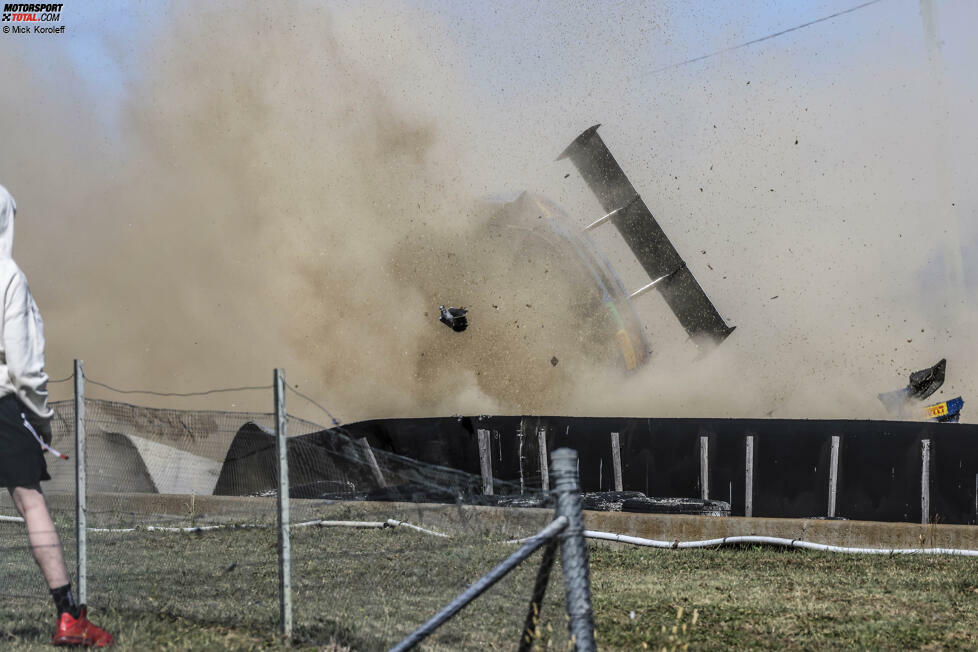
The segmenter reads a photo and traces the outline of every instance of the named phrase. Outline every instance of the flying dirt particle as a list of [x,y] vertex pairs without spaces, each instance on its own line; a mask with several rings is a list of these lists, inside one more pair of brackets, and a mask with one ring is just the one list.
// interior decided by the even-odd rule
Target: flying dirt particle
[[711,265],[709,264],[707,265],[710,270],[712,271],[713,269]]
[[532,306],[532,305],[528,303],[526,304],[525,304],[527,308],[531,308]]
[[750,85],[750,81],[748,81],[747,80],[746,85]]
[[492,304],[491,308],[496,309],[498,310],[498,305]]
[[568,173],[564,175],[564,179],[568,178],[570,175],[570,173]]
[[552,366],[555,367],[556,367],[559,361],[557,357],[555,356],[553,356],[550,361]]
[[703,188],[701,187],[699,188],[700,192],[703,192]]
[[701,254],[705,254],[708,252],[705,250],[701,250]]
[[907,339],[907,343],[911,343],[912,341],[912,339]]
[[797,145],[798,145],[799,142],[798,139],[795,139],[794,144]]
[[779,296],[780,295],[775,295],[769,298],[771,299],[768,300],[773,300],[778,298]]
[[233,562],[227,566],[224,570],[225,572],[229,572],[233,571],[236,567],[236,562]]

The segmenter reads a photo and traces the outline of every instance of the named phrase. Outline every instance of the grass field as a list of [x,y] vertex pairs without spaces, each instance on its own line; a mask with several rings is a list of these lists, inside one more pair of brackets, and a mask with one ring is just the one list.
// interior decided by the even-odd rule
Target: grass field
[[[693,649],[719,648],[978,647],[978,562],[962,558],[853,556],[760,548],[672,551],[591,547],[591,569],[598,644],[603,649],[658,649],[688,644]],[[274,534],[267,530],[238,530],[190,534],[91,534],[90,593],[93,619],[117,635],[119,649],[277,649],[277,572]],[[296,647],[314,649],[384,649],[416,626],[514,548],[475,537],[447,541],[404,530],[309,529],[293,532]],[[4,555],[0,589],[0,644],[6,649],[47,649],[54,612],[14,525],[0,525]],[[430,649],[514,649],[537,566],[538,555],[465,611],[431,639]],[[543,613],[544,646],[566,648],[561,582],[556,572]]]

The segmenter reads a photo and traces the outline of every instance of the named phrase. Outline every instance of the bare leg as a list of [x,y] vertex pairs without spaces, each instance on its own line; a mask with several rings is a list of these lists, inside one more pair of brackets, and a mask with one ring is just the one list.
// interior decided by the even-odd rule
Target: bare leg
[[70,582],[60,540],[39,484],[28,487],[8,488],[16,508],[25,520],[31,550],[36,562],[40,568],[50,589],[61,587]]

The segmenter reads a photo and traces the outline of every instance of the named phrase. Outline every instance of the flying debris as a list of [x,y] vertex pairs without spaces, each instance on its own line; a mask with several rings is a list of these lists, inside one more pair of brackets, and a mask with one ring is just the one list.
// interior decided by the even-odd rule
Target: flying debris
[[652,281],[631,294],[629,298],[634,298],[654,288],[660,293],[687,333],[700,347],[707,343],[715,345],[723,341],[735,328],[728,326],[695,278],[619,165],[597,132],[598,124],[581,133],[558,159],[569,158],[599,201],[607,214],[587,226],[586,231],[610,221],[618,230]]
[[955,423],[959,422],[961,410],[964,404],[963,397],[959,397],[925,408],[925,416],[938,422],[946,422]]
[[450,327],[454,332],[461,332],[467,329],[467,317],[466,319],[467,309],[461,308],[445,307],[443,304],[440,308],[440,314],[439,321]]
[[910,396],[919,400],[925,400],[944,384],[946,373],[946,359],[942,359],[936,364],[930,368],[911,373],[909,377],[909,382],[908,389]]
[[[898,390],[879,394],[878,398],[886,407],[888,412],[900,416],[907,416],[915,411],[910,409],[912,404],[927,399],[943,385],[946,375],[946,359],[942,359],[931,367],[911,373],[906,387]],[[949,413],[947,404],[943,403],[925,409],[929,418],[935,418]],[[932,409],[936,410],[935,414],[929,414]],[[943,413],[939,408],[944,405]],[[961,406],[957,406],[959,412]]]

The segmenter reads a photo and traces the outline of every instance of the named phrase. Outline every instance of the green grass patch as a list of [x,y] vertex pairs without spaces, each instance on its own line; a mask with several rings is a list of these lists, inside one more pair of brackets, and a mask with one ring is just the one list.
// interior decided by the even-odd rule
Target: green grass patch
[[[911,556],[860,556],[752,547],[684,551],[591,547],[591,571],[597,638],[601,649],[722,648],[978,648],[978,562],[964,558]],[[274,530],[225,530],[198,534],[90,534],[89,587],[92,619],[116,635],[119,649],[272,650],[285,648],[278,638],[278,574]],[[292,539],[295,628],[295,648],[381,650],[405,636],[513,550],[513,546],[474,536],[442,540],[402,529],[368,530],[306,528],[295,531]],[[426,644],[427,649],[514,649],[539,563],[539,553],[445,626]],[[24,538],[15,526],[0,527],[5,557],[0,575],[0,647],[22,649],[48,649],[54,619],[52,606],[27,550],[15,544]],[[559,564],[554,573],[541,619],[542,645],[564,650],[567,643]]]

